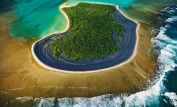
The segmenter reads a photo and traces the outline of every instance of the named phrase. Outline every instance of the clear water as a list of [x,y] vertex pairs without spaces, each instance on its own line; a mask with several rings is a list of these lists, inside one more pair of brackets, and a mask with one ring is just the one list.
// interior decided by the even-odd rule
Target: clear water
[[12,36],[17,37],[24,37],[28,38],[37,36],[38,37],[42,36],[48,33],[56,31],[61,30],[66,26],[66,20],[64,16],[61,13],[58,6],[64,2],[61,0],[32,0],[28,1],[22,0],[16,0],[16,2],[14,6],[16,18],[14,22],[10,25],[9,29]]
[[[56,99],[52,98],[35,98],[33,102],[34,102],[35,106],[42,107],[50,107],[55,106],[60,107],[74,107],[72,106],[83,107],[91,106],[96,107],[96,106],[105,107],[119,107],[123,106],[130,107],[173,107],[177,106],[177,78],[176,80],[177,74],[177,16],[177,6],[171,6],[173,7],[168,7],[162,11],[162,18],[164,18],[164,23],[159,29],[159,34],[155,37],[152,40],[153,45],[159,55],[157,60],[159,68],[158,73],[159,80],[153,86],[146,90],[130,95],[119,96],[111,95],[107,95],[90,98],[69,98],[57,99],[57,105],[56,103]],[[15,22],[10,25],[10,30],[11,34],[15,37],[32,37],[36,36],[40,37],[51,32],[59,31],[66,26],[65,19],[61,13],[58,9],[58,7],[63,2],[59,0],[33,0],[29,1],[21,0],[16,1],[14,8],[16,12],[16,16],[17,20],[13,21]],[[94,2],[114,4],[119,5],[124,9],[135,1],[129,0],[108,0],[110,1],[102,0],[94,0]],[[82,1],[87,2],[93,2],[93,0],[73,0],[74,3]],[[18,100],[22,100],[22,104],[25,99],[30,99],[28,96],[23,98],[18,98],[14,101]]]
[[[59,8],[59,7],[63,2],[64,4],[64,0],[20,0],[15,0],[14,11],[15,9],[15,16],[16,18],[13,23],[9,26],[9,30],[10,34],[14,37],[23,37],[27,38],[38,37],[47,36],[45,35],[51,34],[55,32],[60,32],[66,29],[67,23],[65,18],[61,12]],[[70,0],[66,3],[73,4],[75,4],[81,2],[87,2],[102,3],[118,5],[122,7],[126,7],[134,1],[132,0]]]
[[61,98],[57,99],[53,98],[39,98],[25,97],[21,97],[14,100],[12,101],[17,102],[19,102],[19,104],[24,104],[25,102],[23,101],[30,101],[34,102],[32,104],[36,107],[54,107],[52,106],[59,107],[177,107],[177,53],[177,39],[176,41],[177,35],[177,6],[170,6],[161,11],[161,18],[163,19],[163,23],[159,28],[159,33],[155,36],[157,37],[152,38],[152,43],[154,48],[158,54],[157,63],[159,67],[158,73],[158,79],[153,86],[146,90],[129,95],[115,96],[117,95],[106,95],[89,98]]

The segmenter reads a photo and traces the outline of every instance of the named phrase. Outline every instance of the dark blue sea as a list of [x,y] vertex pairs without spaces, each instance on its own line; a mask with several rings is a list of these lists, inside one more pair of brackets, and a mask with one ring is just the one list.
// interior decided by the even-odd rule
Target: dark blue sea
[[[41,98],[21,97],[17,98],[11,102],[19,101],[17,102],[21,103],[25,103],[25,101],[32,100],[33,102],[33,106],[36,107],[177,107],[177,6],[175,5],[168,5],[167,7],[162,10],[161,9],[160,17],[162,21],[159,27],[160,28],[158,28],[154,30],[159,31],[157,35],[156,36],[152,38],[152,46],[155,50],[158,56],[157,61],[158,66],[159,68],[156,75],[156,78],[148,88],[143,91],[139,92],[129,95],[130,94],[114,95],[106,95],[89,98],[62,98],[58,99],[52,98]],[[4,10],[1,9],[0,11],[6,11],[6,9]]]

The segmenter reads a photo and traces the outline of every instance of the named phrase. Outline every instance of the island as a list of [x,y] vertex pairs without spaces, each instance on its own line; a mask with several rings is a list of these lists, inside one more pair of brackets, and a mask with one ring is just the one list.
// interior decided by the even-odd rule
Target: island
[[62,10],[67,16],[69,23],[69,28],[65,32],[61,33],[56,33],[41,39],[34,44],[32,49],[33,55],[39,64],[48,69],[55,70],[80,71],[86,71],[97,70],[112,67],[116,65],[120,64],[129,59],[133,54],[136,42],[136,30],[137,24],[134,22],[126,18],[118,9],[118,7],[111,5],[92,4],[86,3],[79,3],[78,5],[70,7],[61,8]]
[[[50,0],[46,0],[42,1],[38,0],[34,0],[30,2],[19,1],[15,2],[6,13],[1,13],[0,20],[0,29],[1,35],[0,42],[1,46],[0,48],[1,52],[0,57],[1,61],[0,68],[0,106],[15,106],[19,107],[26,106],[77,106],[101,106],[144,106],[157,106],[168,102],[163,106],[171,104],[171,97],[167,96],[174,96],[175,88],[176,84],[173,85],[176,72],[170,72],[174,70],[174,66],[170,67],[175,60],[174,45],[175,38],[172,34],[174,30],[176,22],[174,17],[176,14],[177,7],[173,6],[177,3],[175,0],[156,0],[142,1],[132,0],[108,1],[110,0],[99,1],[100,5],[105,6],[103,3],[107,4],[115,4],[110,6],[115,8],[116,10],[113,15],[117,23],[124,27],[123,35],[121,36],[120,47],[117,51],[103,58],[90,60],[69,60],[61,58],[59,59],[55,58],[52,54],[49,47],[45,48],[46,44],[51,42],[56,37],[66,36],[71,30],[71,20],[69,19],[70,15],[65,10],[72,8],[76,4],[64,3],[58,4],[60,1],[55,2]],[[22,35],[23,38],[20,38],[15,35],[9,30],[9,26],[13,24],[17,21],[23,22],[25,18],[30,20],[26,23],[18,23],[26,28],[26,25],[32,32],[24,32],[28,35]],[[51,31],[32,36],[34,32],[43,32],[44,29],[40,29],[35,31],[34,26],[38,28],[44,25]],[[84,0],[82,2],[91,4],[98,3],[97,0]],[[51,18],[51,23],[48,22],[47,16],[51,17],[52,13],[55,17]],[[27,14],[20,18],[16,17],[22,12]],[[11,4],[9,0],[2,1],[2,6],[4,6],[4,1]],[[126,7],[123,7],[127,1],[130,1]],[[16,26],[16,31],[23,32]],[[58,29],[60,25],[63,27],[62,31]],[[76,2],[81,2],[77,0],[69,0]],[[36,21],[35,18],[40,19],[42,21]],[[26,38],[26,36],[30,37],[32,38]],[[173,21],[168,19],[174,19]],[[53,29],[54,26],[57,29]],[[166,32],[168,34],[162,34]],[[2,7],[1,10],[5,8]],[[160,73],[160,75],[155,75]]]
[[50,49],[52,54],[55,58],[59,59],[63,56],[70,60],[87,60],[102,59],[113,53],[117,52],[120,48],[120,42],[124,29],[123,30],[124,27],[115,21],[114,16],[114,12],[116,11],[115,7],[106,5],[104,7],[103,5],[91,4],[93,5],[81,3],[76,6],[68,8],[63,8],[64,12],[69,16],[70,24],[70,28],[67,33],[68,34],[64,34],[52,36],[51,40],[46,43],[47,46],[44,45],[45,48],[49,48]]

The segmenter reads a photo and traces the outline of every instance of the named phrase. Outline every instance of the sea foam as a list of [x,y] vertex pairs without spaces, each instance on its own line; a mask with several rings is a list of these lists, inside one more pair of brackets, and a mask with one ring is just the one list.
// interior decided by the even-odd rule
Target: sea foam
[[[159,33],[156,37],[152,38],[152,45],[157,52],[158,54],[157,63],[160,69],[156,72],[160,75],[157,76],[159,77],[156,83],[146,90],[129,95],[122,95],[118,96],[114,95],[106,95],[89,98],[80,98],[82,97],[74,98],[34,98],[33,103],[34,101],[34,107],[53,107],[54,105],[57,107],[145,107],[150,106],[155,107],[166,106],[160,104],[166,104],[169,106],[177,106],[177,94],[173,92],[168,92],[168,90],[165,86],[163,81],[166,80],[166,74],[172,72],[170,73],[176,72],[175,69],[177,66],[175,60],[177,60],[177,42],[176,40],[171,38],[165,33],[169,31],[170,24],[176,24],[173,22],[177,21],[177,19],[172,15],[177,12],[177,8],[168,7],[163,10],[162,11],[163,15],[167,14],[165,21],[165,25],[160,27],[159,29]],[[26,96],[24,101],[22,97],[18,98],[15,98],[17,99],[13,101],[20,100],[22,104],[26,102],[27,100]],[[31,100],[31,97],[28,99]]]

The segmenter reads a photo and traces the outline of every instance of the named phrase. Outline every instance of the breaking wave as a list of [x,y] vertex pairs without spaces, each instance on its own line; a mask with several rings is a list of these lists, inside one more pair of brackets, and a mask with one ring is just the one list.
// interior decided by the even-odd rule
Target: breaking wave
[[148,106],[157,107],[173,107],[177,106],[177,78],[175,81],[175,77],[177,77],[177,6],[173,5],[169,5],[168,7],[161,11],[161,17],[163,21],[162,25],[159,29],[159,33],[156,37],[152,38],[152,45],[157,53],[158,55],[157,63],[159,67],[159,70],[157,71],[158,75],[157,76],[158,78],[154,85],[152,85],[149,89],[130,95],[122,95],[118,96],[114,95],[106,95],[89,98],[80,98],[82,97],[74,98],[40,98],[24,97],[20,97],[13,100],[8,104],[12,105],[10,104],[17,105],[21,104],[20,105],[25,107],[29,106],[38,107],[150,107]]

